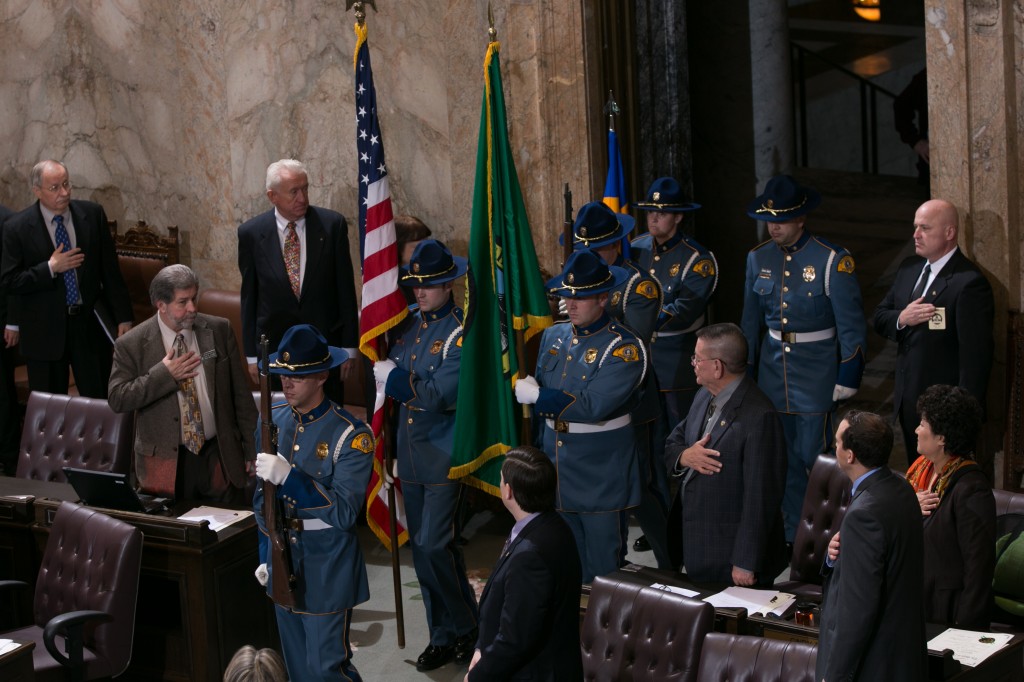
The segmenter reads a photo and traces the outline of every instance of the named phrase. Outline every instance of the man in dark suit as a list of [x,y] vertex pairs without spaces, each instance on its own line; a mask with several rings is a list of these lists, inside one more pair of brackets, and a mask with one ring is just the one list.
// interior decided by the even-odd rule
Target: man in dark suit
[[158,313],[119,339],[115,345],[113,368],[109,382],[109,403],[116,412],[136,411],[135,447],[135,470],[140,487],[145,491],[185,499],[205,499],[220,502],[243,503],[247,474],[255,457],[255,434],[257,413],[237,347],[235,337],[226,319],[197,313],[198,279],[190,268],[180,264],[164,267],[151,282],[150,297]]
[[[20,444],[21,417],[14,380],[14,368],[17,360],[14,348],[18,342],[18,336],[16,315],[8,303],[8,297],[5,291],[0,290],[0,325],[3,329],[3,342],[0,346],[0,473],[14,476]],[[5,220],[14,212],[0,204],[0,231]]]
[[78,391],[83,396],[105,398],[111,363],[111,339],[128,331],[133,323],[129,296],[118,266],[114,245],[102,206],[92,202],[71,199],[71,184],[66,166],[57,161],[47,160],[36,164],[31,173],[31,188],[39,201],[4,221],[2,264],[0,268],[0,284],[17,300],[21,350],[26,362],[31,390],[67,394],[69,385],[68,367],[73,370]]
[[884,419],[872,413],[849,411],[836,432],[836,455],[839,466],[853,482],[851,501],[838,532],[832,539],[823,571],[825,577],[816,673],[816,679],[832,682],[838,680],[896,680],[914,682],[926,680],[927,658],[921,578],[923,571],[923,536],[920,507],[912,487],[887,467],[893,441],[892,429]]
[[700,389],[685,419],[676,426],[666,442],[665,454],[668,467],[681,482],[669,517],[670,550],[674,566],[684,565],[687,575],[696,582],[733,584],[742,586],[771,585],[786,561],[781,506],[787,466],[784,434],[775,407],[747,374],[747,343],[739,327],[729,323],[712,325],[699,330],[692,363]]
[[994,306],[992,289],[984,274],[957,249],[958,215],[955,205],[943,200],[931,200],[919,206],[914,219],[914,239],[916,255],[905,260],[898,269],[893,285],[874,313],[874,327],[879,334],[899,343],[894,392],[894,418],[900,422],[909,465],[917,456],[915,429],[920,422],[916,407],[918,398],[930,385],[943,384],[959,386],[973,395],[984,408],[993,354],[993,328]]
[[572,531],[555,510],[556,473],[553,465],[543,452],[529,445],[509,450],[502,466],[500,488],[502,502],[516,520],[509,537],[481,597],[478,642],[465,682],[511,680],[530,680],[556,682],[582,680],[579,628],[579,591],[581,567]]
[[332,372],[325,389],[329,398],[343,405],[342,382],[351,373],[358,344],[358,313],[346,222],[342,214],[308,204],[308,172],[300,161],[285,159],[269,164],[266,180],[267,195],[274,209],[249,220],[238,228],[238,262],[242,280],[241,291],[243,344],[253,382],[258,381],[256,365],[257,345],[262,334],[267,334],[271,347],[276,347],[284,331],[296,323],[311,324],[321,330],[330,344],[345,348],[350,359],[341,366],[340,374]]

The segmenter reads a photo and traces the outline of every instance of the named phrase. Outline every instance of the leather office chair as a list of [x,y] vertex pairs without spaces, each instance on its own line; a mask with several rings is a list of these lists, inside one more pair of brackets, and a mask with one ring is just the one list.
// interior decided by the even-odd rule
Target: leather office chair
[[[3,633],[1,637],[34,643],[33,660],[36,682],[97,679],[119,675],[128,667],[131,656],[142,549],[142,532],[133,526],[88,508],[63,502],[54,517],[37,579],[34,601],[34,625]],[[6,581],[2,586],[26,585],[15,581]]]
[[106,400],[33,391],[29,398],[15,477],[51,481],[66,482],[62,468],[66,466],[109,472],[126,473],[130,471],[132,456],[132,434],[134,415],[130,413],[120,414],[113,412]]
[[700,658],[700,664],[697,678],[698,682],[718,682],[725,680],[732,682],[815,682],[815,671],[817,646],[810,643],[770,639],[760,637],[715,633],[709,633],[705,639]]
[[[244,368],[248,366],[243,345],[242,336],[241,306],[240,293],[236,292],[218,289],[200,289],[197,306],[198,312],[224,318],[228,320],[233,331]],[[250,380],[250,389],[258,391],[258,385]],[[270,352],[277,351],[273,347]]]
[[820,571],[825,558],[829,541],[839,529],[850,500],[851,481],[838,465],[834,455],[819,455],[811,471],[803,504],[801,516],[794,540],[789,580],[780,582],[774,586],[778,590],[795,594],[799,597],[806,597],[820,600],[822,579]]
[[712,630],[714,623],[714,608],[709,604],[666,591],[618,581],[605,577],[597,577],[593,583],[581,632],[581,649],[585,681],[615,680],[691,682],[695,680],[705,635]]
[[138,323],[152,316],[156,312],[149,295],[149,287],[154,277],[162,268],[179,262],[180,246],[177,226],[168,226],[168,237],[162,237],[142,220],[138,220],[135,226],[129,228],[124,235],[117,234],[117,221],[108,221],[108,226],[114,240],[119,266],[131,299],[134,321]]
[[997,522],[996,543],[997,559],[993,578],[994,608],[991,627],[995,631],[1021,632],[1024,628],[1024,494],[997,489],[993,491],[996,500]]

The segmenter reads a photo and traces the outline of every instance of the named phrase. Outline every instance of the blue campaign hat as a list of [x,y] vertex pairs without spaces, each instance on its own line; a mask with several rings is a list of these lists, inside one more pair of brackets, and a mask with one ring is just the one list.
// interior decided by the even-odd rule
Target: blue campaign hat
[[747,207],[748,217],[767,222],[785,222],[806,214],[818,206],[821,201],[821,195],[812,188],[801,186],[791,175],[777,175],[768,181],[763,193],[753,200]]
[[548,291],[559,296],[571,298],[582,298],[606,292],[624,283],[629,277],[628,271],[623,268],[615,266],[608,266],[600,256],[590,250],[574,251],[569,258],[561,274],[548,281],[545,285]]
[[338,366],[348,359],[348,353],[342,348],[329,346],[325,338],[317,328],[308,324],[300,324],[289,328],[285,333],[276,352],[269,355],[269,373],[293,376],[312,374],[328,370]]
[[411,256],[408,267],[402,267],[399,283],[407,287],[435,285],[451,281],[464,275],[468,268],[467,259],[453,256],[450,250],[440,241],[432,239],[426,239],[419,243]]
[[[627,214],[613,212],[604,202],[596,201],[584,205],[579,210],[573,228],[573,250],[583,250],[599,248],[619,241],[633,229],[635,222],[634,218]],[[564,244],[564,234],[559,234],[559,244]]]
[[644,201],[635,203],[638,209],[649,211],[656,211],[666,213],[683,213],[699,209],[702,205],[687,200],[679,183],[673,177],[661,177],[653,182]]

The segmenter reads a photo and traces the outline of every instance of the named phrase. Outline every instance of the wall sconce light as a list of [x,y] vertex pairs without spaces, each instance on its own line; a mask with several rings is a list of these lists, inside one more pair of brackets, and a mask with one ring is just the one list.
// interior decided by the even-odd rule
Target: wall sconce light
[[852,0],[854,10],[858,16],[865,20],[875,22],[880,21],[881,15],[880,4],[881,0]]

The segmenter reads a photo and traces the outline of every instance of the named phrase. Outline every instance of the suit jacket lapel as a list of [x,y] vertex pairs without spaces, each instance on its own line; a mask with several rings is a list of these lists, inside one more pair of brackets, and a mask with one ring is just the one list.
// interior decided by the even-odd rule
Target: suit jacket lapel
[[[709,403],[712,397],[709,391],[703,389],[698,392],[687,418],[687,423],[685,437],[686,443],[685,447],[688,447],[701,438],[703,433],[705,417]],[[696,417],[692,420],[690,417]]]
[[324,252],[325,230],[316,213],[311,209],[307,210],[305,227],[306,249],[306,264],[302,279],[301,293],[303,297],[307,295],[307,287],[316,286],[310,283],[313,279],[308,273],[316,272]]
[[706,446],[710,449],[716,449],[716,445],[729,429],[735,419],[736,414],[739,410],[748,387],[747,383],[747,378],[744,377],[733,393],[723,410],[717,422],[713,426],[711,432],[711,438]]
[[276,220],[276,214],[271,210],[268,220],[260,234],[261,251],[266,260],[266,266],[273,276],[281,281],[290,292],[291,287],[285,266]]
[[48,256],[55,250],[54,242],[50,236],[49,231],[37,200],[36,205],[36,226],[31,233],[31,238],[39,252]]
[[215,351],[215,344],[212,330],[207,326],[206,321],[197,316],[193,326],[198,348],[203,359],[201,363],[205,376],[207,393],[212,409],[216,411],[215,401],[216,357],[205,358],[206,352]]
[[[88,228],[86,217],[79,207],[73,201],[69,206],[69,212],[71,215],[74,226],[75,234],[75,242],[73,246],[81,249],[83,253],[88,253],[91,240],[91,232]],[[101,226],[105,229],[107,226]]]

